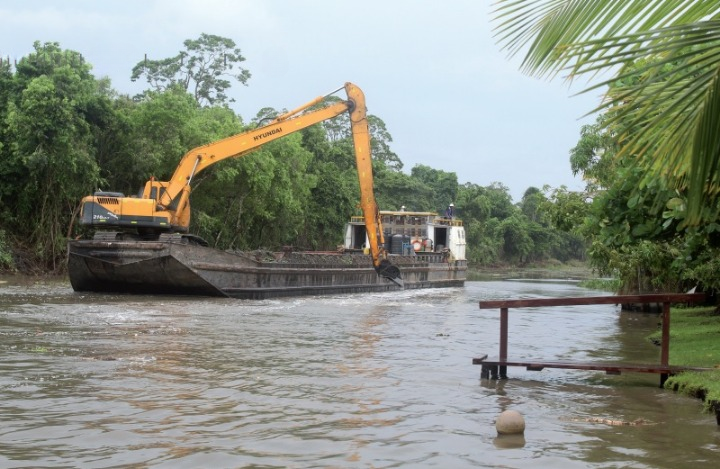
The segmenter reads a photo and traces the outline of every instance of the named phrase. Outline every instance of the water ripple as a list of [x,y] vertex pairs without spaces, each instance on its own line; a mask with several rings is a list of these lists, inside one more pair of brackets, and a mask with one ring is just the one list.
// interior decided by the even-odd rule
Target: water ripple
[[[693,468],[718,455],[718,443],[697,413],[697,402],[667,395],[650,380],[621,386],[598,382],[596,373],[545,370],[541,373],[513,369],[510,381],[479,380],[479,367],[471,366],[471,358],[498,348],[498,312],[477,309],[478,299],[586,295],[594,293],[566,284],[507,282],[469,282],[465,288],[254,301],[215,299],[75,295],[65,286],[3,288],[0,297],[0,467],[351,467],[669,467],[664,461],[678,462],[672,448],[693,447]],[[590,308],[580,316],[561,311],[535,311],[511,316],[510,348],[522,357],[605,359],[623,355],[621,344],[634,343],[613,307]],[[497,414],[510,407],[525,414],[528,426],[522,446],[504,450],[493,425]],[[641,428],[607,429],[581,420],[596,415],[673,422],[674,432],[659,425],[648,431]]]

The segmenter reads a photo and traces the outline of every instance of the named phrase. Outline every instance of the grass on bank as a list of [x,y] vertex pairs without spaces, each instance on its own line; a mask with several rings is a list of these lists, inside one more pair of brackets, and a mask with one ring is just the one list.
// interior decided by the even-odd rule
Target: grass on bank
[[610,292],[615,292],[619,291],[621,284],[620,279],[608,278],[593,278],[578,282],[579,287],[596,290]]
[[592,269],[584,263],[577,261],[572,261],[565,263],[557,261],[544,261],[546,262],[529,265],[520,266],[510,265],[475,265],[469,266],[467,273],[467,280],[472,281],[485,281],[515,279],[564,279],[585,280],[595,277]]
[[[706,412],[720,410],[720,313],[715,307],[695,307],[691,308],[671,308],[670,337],[670,364],[678,366],[692,366],[718,368],[717,370],[705,372],[687,372],[669,377],[665,384],[665,388],[674,390],[680,393],[703,399]],[[660,343],[662,335],[661,331],[657,331],[648,338],[656,343]]]

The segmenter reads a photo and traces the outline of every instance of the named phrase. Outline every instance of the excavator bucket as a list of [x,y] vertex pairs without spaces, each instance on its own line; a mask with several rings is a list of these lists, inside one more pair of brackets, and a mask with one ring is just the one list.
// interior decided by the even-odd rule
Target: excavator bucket
[[401,277],[399,268],[391,264],[389,260],[384,259],[380,261],[380,265],[375,268],[379,275],[393,282],[399,286],[404,288],[404,283]]

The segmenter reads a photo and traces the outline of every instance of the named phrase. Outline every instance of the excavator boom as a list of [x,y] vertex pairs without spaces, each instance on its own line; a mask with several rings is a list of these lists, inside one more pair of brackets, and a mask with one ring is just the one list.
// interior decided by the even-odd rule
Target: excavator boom
[[351,83],[346,83],[344,88],[348,97],[347,101],[333,102],[317,109],[310,109],[323,103],[328,96],[319,97],[291,111],[278,116],[267,125],[195,148],[184,155],[170,179],[166,181],[151,180],[146,183],[141,197],[127,197],[117,192],[98,192],[83,199],[82,204],[81,224],[102,228],[109,227],[135,230],[151,237],[166,233],[188,233],[190,221],[190,209],[189,198],[194,177],[210,166],[226,159],[242,157],[268,143],[323,121],[336,117],[345,112],[349,112],[360,188],[360,206],[363,213],[374,266],[379,275],[401,284],[399,270],[388,261],[386,252],[383,247],[384,241],[380,217],[374,194],[369,129],[364,94],[358,87]]

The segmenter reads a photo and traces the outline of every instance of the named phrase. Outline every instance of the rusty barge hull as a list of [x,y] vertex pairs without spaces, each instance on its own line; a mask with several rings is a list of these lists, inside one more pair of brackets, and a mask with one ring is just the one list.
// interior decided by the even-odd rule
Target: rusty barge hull
[[[78,240],[69,242],[68,272],[74,291],[140,294],[194,295],[257,299],[291,296],[397,291],[402,287],[376,274],[368,255],[353,253],[282,253],[271,259],[260,259],[250,253],[226,252],[198,245],[163,241],[114,241]],[[393,255],[389,260],[401,269],[405,289],[460,287],[464,285],[467,267],[465,261],[453,261],[437,252],[418,255]]]

